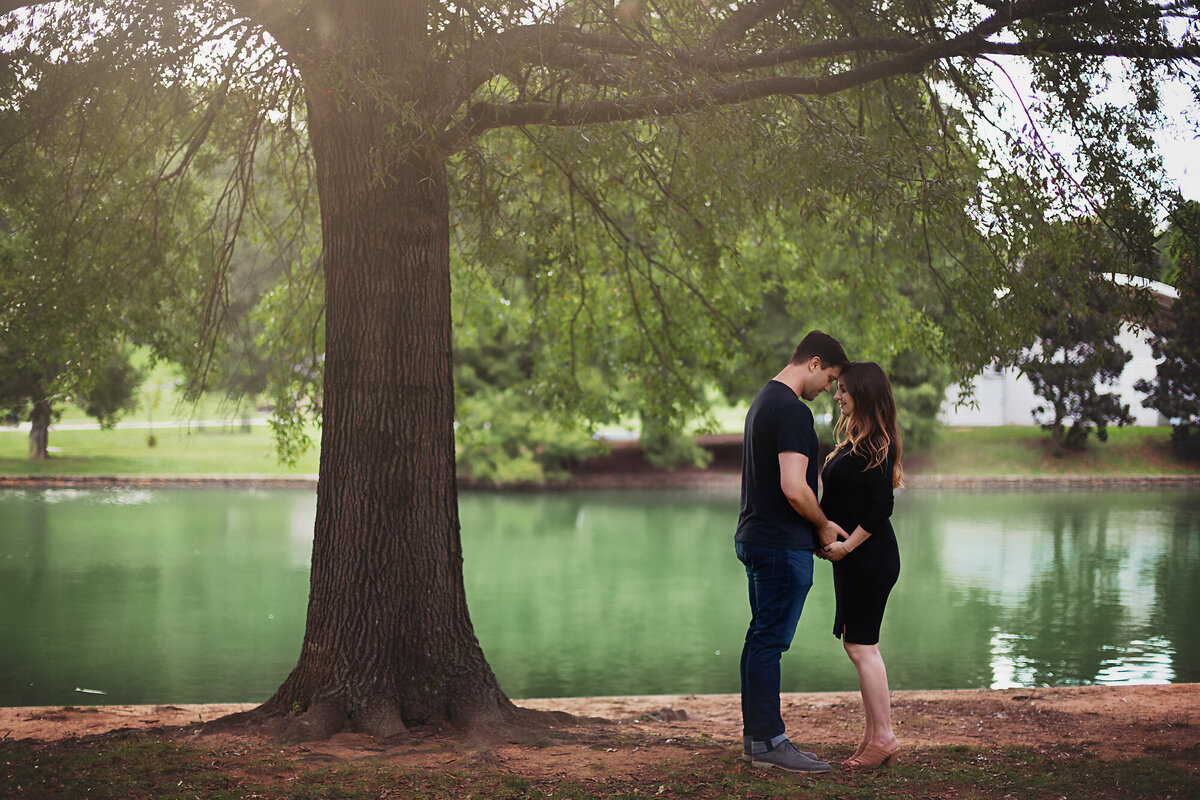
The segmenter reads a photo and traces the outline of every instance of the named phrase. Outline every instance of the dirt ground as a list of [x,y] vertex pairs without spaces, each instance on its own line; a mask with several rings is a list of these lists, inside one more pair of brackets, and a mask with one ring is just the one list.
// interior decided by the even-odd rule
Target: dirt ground
[[[567,712],[579,719],[557,726],[558,735],[533,742],[494,744],[482,748],[453,735],[418,730],[381,742],[359,734],[342,733],[322,742],[270,747],[309,764],[329,764],[375,757],[404,766],[459,767],[481,762],[533,778],[578,778],[628,775],[714,751],[740,747],[740,713],[737,695],[685,695],[517,700],[520,707]],[[938,745],[963,745],[987,749],[1016,744],[1054,755],[1084,754],[1109,760],[1157,753],[1200,775],[1200,684],[999,690],[903,691],[892,694],[897,734],[912,752]],[[96,735],[120,729],[154,729],[212,744],[235,745],[250,735],[210,731],[200,724],[251,705],[203,705],[66,708],[24,707],[0,709],[0,738],[50,741]],[[785,694],[784,713],[791,737],[831,759],[847,756],[858,738],[862,707],[856,693]]]

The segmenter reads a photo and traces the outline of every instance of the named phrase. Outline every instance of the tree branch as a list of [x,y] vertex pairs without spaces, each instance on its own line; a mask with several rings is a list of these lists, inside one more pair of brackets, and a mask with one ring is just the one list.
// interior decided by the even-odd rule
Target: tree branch
[[716,57],[692,53],[681,53],[676,57],[683,65],[717,74],[737,72],[760,68],[781,66],[811,60],[867,52],[883,52],[904,53],[920,47],[921,43],[915,40],[891,37],[855,37],[853,38],[808,44],[749,54],[744,56]]
[[512,30],[490,37],[471,48],[465,56],[451,95],[460,103],[481,85],[497,75],[529,66],[577,68],[590,68],[615,74],[630,74],[636,70],[643,71],[651,63],[670,63],[677,69],[721,74],[771,67],[859,52],[906,52],[921,46],[915,40],[889,37],[861,37],[801,45],[738,56],[714,56],[707,50],[668,51],[623,37],[592,34],[561,26],[537,25]]
[[1200,45],[1163,45],[1090,42],[1061,38],[1047,38],[1014,43],[989,43],[976,51],[980,54],[1007,55],[1033,57],[1066,54],[1088,55],[1134,59],[1167,60],[1200,60]]
[[755,0],[740,8],[720,23],[706,44],[710,50],[730,45],[740,39],[758,24],[776,16],[787,6],[789,0]]
[[[1011,44],[992,42],[987,39],[1017,21],[1078,8],[1078,0],[1028,0],[1003,4],[997,12],[966,32],[951,38],[929,43],[889,38],[863,38],[813,44],[739,57],[716,59],[695,54],[674,54],[675,60],[713,74],[734,73],[760,67],[785,65],[808,59],[827,57],[862,51],[895,52],[895,56],[831,75],[774,76],[706,86],[699,85],[676,93],[562,104],[542,102],[501,104],[477,103],[441,139],[440,144],[449,152],[455,152],[488,129],[522,125],[577,126],[635,120],[684,113],[708,106],[738,104],[777,95],[828,95],[888,77],[917,72],[940,60],[1002,53],[1029,56],[1075,53],[1131,58],[1197,60],[1200,50],[1196,45],[1153,45],[1094,42],[1062,38],[1046,38]],[[576,41],[599,46],[599,39],[588,37]],[[634,44],[622,39],[622,47],[627,51]]]
[[512,29],[492,35],[474,44],[462,57],[451,84],[449,94],[452,107],[457,107],[479,87],[495,76],[531,65],[551,66],[550,61],[568,63],[567,56],[561,51],[564,46],[577,48],[576,63],[581,63],[588,57],[588,52],[629,57],[645,56],[649,50],[648,46],[625,37],[590,33],[566,26],[551,24],[535,24]]

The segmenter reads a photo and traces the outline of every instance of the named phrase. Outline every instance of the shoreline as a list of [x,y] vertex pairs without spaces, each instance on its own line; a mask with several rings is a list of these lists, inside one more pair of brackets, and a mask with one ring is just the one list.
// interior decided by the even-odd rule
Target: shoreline
[[[985,491],[1138,489],[1149,490],[1200,487],[1200,474],[1084,475],[918,475],[906,475],[905,490],[981,490]],[[0,475],[0,488],[203,488],[316,489],[318,479],[316,475],[279,476],[258,474],[236,475],[191,474],[173,475],[26,475]],[[736,491],[740,486],[740,475],[735,473],[681,470],[648,474],[584,474],[560,482],[507,484],[498,486],[477,483],[459,478],[459,490],[485,492],[551,492],[581,490],[623,490],[704,489]]]

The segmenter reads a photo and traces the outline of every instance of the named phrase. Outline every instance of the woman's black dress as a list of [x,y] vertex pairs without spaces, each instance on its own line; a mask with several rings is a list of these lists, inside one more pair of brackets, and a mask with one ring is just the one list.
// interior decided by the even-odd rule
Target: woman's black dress
[[878,644],[880,626],[887,598],[899,575],[900,563],[897,543],[890,521],[893,508],[892,478],[894,462],[892,455],[881,465],[866,470],[868,459],[845,449],[825,465],[822,474],[824,488],[820,505],[827,517],[838,524],[850,535],[860,525],[871,535],[841,560],[832,563],[836,601],[834,634],[851,643],[869,645]]

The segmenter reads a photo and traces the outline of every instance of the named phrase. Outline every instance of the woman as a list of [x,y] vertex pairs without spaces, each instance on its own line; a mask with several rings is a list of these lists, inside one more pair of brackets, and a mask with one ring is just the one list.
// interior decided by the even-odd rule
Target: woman
[[872,362],[854,362],[842,372],[835,398],[842,413],[837,428],[837,448],[827,457],[822,474],[824,489],[820,508],[850,535],[828,546],[821,554],[833,562],[836,607],[834,629],[856,669],[866,717],[866,730],[855,754],[843,763],[852,767],[882,766],[893,760],[901,747],[892,730],[889,691],[885,666],[878,649],[879,631],[887,598],[899,575],[900,563],[896,539],[889,520],[893,509],[893,489],[902,485],[901,443],[891,386],[881,366]]

